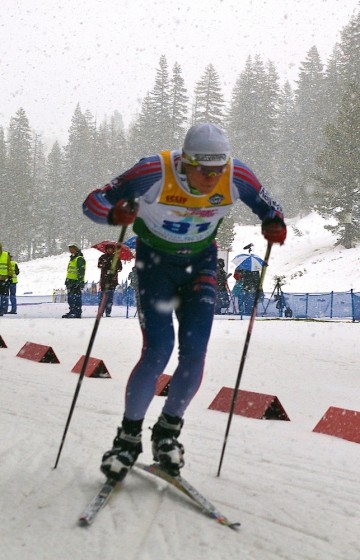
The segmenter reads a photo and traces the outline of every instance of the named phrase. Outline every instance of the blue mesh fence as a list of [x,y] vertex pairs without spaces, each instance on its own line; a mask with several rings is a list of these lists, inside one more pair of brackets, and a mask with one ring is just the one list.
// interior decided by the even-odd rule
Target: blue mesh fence
[[[269,294],[265,293],[258,303],[257,316],[262,317],[281,317],[302,318],[306,319],[313,318],[350,318],[355,321],[360,321],[360,293],[350,292],[310,293],[292,293],[280,292],[280,294]],[[223,311],[227,314],[251,315],[254,298],[254,293],[248,293],[242,292],[237,298],[231,297],[229,307]],[[136,305],[134,292],[130,287],[120,292],[115,292],[114,297],[114,305],[127,306],[132,306]],[[98,305],[99,299],[99,294],[83,293],[83,305]]]
[[[133,288],[128,288],[127,290],[121,291],[115,291],[113,301],[113,305],[118,306],[136,306],[135,298],[135,294]],[[102,295],[102,291],[95,294],[86,292],[84,292],[82,297],[82,301],[83,305],[91,306],[95,306],[99,305]]]
[[[264,293],[258,304],[257,317],[271,318],[286,317],[284,318],[303,319],[322,318],[333,319],[342,318],[360,322],[360,292],[351,291],[345,292],[313,293],[290,293],[279,291],[271,293]],[[222,313],[228,315],[251,316],[254,300],[254,293],[239,291],[236,297],[230,294],[229,306],[222,309]],[[67,299],[66,290],[57,290],[50,296],[34,296],[30,294],[18,297],[18,305],[23,306],[45,303],[65,303]],[[136,307],[135,294],[133,289],[126,285],[121,289],[115,291],[113,305],[127,309]],[[83,306],[98,306],[102,293],[95,290],[84,290],[82,298]]]
[[[257,316],[262,317],[283,317],[308,319],[313,318],[349,318],[355,321],[360,321],[360,293],[356,293],[352,291],[346,292],[314,293],[292,293],[280,292],[280,294],[265,294],[260,299],[257,310]],[[250,315],[252,311],[252,307],[254,300],[254,293],[246,294],[242,293],[238,298],[233,298],[232,304],[229,308],[230,312],[242,315]]]
[[[313,293],[291,293],[281,292],[270,294],[265,293],[260,299],[257,310],[257,317],[282,317],[307,319],[314,318],[349,318],[355,321],[360,321],[360,293],[351,291],[347,292]],[[231,297],[231,301],[227,313],[242,315],[251,315],[254,298],[254,293],[250,293],[240,292],[238,297]]]

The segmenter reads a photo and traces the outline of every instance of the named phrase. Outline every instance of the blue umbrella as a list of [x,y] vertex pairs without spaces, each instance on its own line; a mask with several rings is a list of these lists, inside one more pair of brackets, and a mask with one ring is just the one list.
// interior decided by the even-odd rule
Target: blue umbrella
[[265,263],[265,261],[259,257],[252,254],[246,253],[244,254],[240,254],[234,257],[232,261],[236,266],[238,268],[243,270],[254,271],[260,271]]
[[130,238],[126,241],[125,240],[124,245],[128,246],[131,249],[135,249],[136,247],[136,241],[137,237],[136,235]]

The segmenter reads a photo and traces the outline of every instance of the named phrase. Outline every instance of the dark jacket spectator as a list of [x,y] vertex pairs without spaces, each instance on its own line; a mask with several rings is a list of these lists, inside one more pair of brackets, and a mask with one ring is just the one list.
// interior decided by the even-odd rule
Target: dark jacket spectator
[[229,292],[227,283],[227,279],[231,275],[226,273],[225,267],[225,263],[223,259],[219,258],[217,262],[216,278],[217,282],[217,296],[216,301],[215,314],[220,314],[228,309],[230,300],[229,297]]
[[118,272],[122,270],[122,264],[120,259],[117,260],[117,262],[114,273],[111,275],[111,269],[113,261],[115,250],[115,245],[105,245],[105,253],[99,257],[98,262],[98,266],[101,270],[100,281],[100,287],[101,291],[108,289],[114,290],[118,284]]
[[106,317],[110,317],[113,305],[114,291],[118,283],[118,272],[122,270],[122,264],[120,259],[117,259],[116,265],[114,270],[112,270],[115,251],[115,245],[111,244],[105,245],[105,254],[101,255],[98,260],[98,266],[101,270],[100,283],[100,289],[101,291],[99,305],[103,296],[103,294],[106,290],[106,298],[105,309]]

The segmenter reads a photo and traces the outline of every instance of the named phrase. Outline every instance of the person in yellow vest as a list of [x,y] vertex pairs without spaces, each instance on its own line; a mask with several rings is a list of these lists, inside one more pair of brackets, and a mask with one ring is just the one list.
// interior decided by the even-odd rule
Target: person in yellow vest
[[83,213],[97,223],[125,226],[133,224],[133,230],[137,234],[136,259],[139,293],[138,315],[143,335],[143,346],[140,358],[127,381],[124,415],[111,449],[102,456],[101,471],[107,476],[121,481],[133,466],[142,450],[141,432],[145,415],[156,391],[157,379],[166,368],[174,347],[175,339],[173,316],[175,312],[178,323],[178,361],[160,417],[152,428],[152,451],[154,459],[169,473],[177,475],[184,464],[184,447],[178,440],[183,424],[184,413],[199,388],[202,379],[206,352],[214,316],[217,294],[216,270],[217,262],[216,236],[219,225],[238,200],[246,204],[262,221],[262,234],[269,243],[283,244],[286,237],[286,228],[281,207],[264,188],[251,170],[239,160],[232,156],[226,132],[214,123],[202,123],[192,126],[187,133],[181,150],[165,151],[144,158],[102,188],[93,190],[83,203]]
[[18,275],[20,274],[20,270],[17,263],[10,254],[10,262],[11,266],[12,276],[9,287],[11,310],[7,312],[10,314],[17,314],[17,299],[16,295],[18,279]]
[[83,254],[78,246],[74,243],[70,243],[69,246],[70,256],[70,260],[68,264],[67,273],[65,283],[67,290],[68,296],[69,312],[63,315],[62,318],[81,318],[82,312],[82,289],[84,288],[86,264]]
[[8,252],[3,250],[2,244],[0,242],[0,317],[7,313],[8,305],[9,288],[10,282],[12,276],[10,256]]

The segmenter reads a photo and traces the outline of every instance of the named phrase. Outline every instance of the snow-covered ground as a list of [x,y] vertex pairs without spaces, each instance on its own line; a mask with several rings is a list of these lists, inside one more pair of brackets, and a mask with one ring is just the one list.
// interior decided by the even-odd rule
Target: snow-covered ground
[[[193,505],[162,482],[153,482],[134,472],[128,476],[124,489],[110,501],[90,529],[77,527],[77,517],[104,479],[99,470],[101,454],[109,448],[122,416],[124,387],[142,345],[137,318],[112,317],[101,321],[90,356],[102,359],[112,378],[84,378],[57,469],[53,469],[79,375],[70,371],[87,349],[96,316],[70,321],[59,319],[63,304],[57,304],[59,313],[54,315],[52,303],[46,316],[8,315],[0,318],[0,335],[8,347],[0,349],[0,426],[0,559],[5,560],[63,560],[67,558],[117,560],[182,560],[186,558],[214,560],[233,558],[252,560],[360,560],[359,466],[360,444],[312,431],[330,406],[360,411],[359,383],[358,324],[347,322],[310,322],[285,320],[256,320],[240,385],[240,389],[277,396],[291,421],[262,420],[234,415],[220,477],[216,477],[228,415],[207,408],[222,387],[234,387],[249,322],[223,316],[215,320],[206,360],[203,384],[187,411],[181,439],[186,448],[186,464],[182,473],[231,519],[242,522],[239,532],[233,532],[201,514]],[[309,216],[289,227],[289,237],[284,247],[273,247],[265,288],[272,290],[275,274],[287,276],[286,291],[304,292],[360,290],[359,249],[347,250],[332,247],[334,241],[317,216]],[[47,294],[62,286],[68,255],[21,264],[19,293]],[[16,356],[27,341],[50,346],[61,363],[39,363]],[[261,256],[266,248],[257,227],[239,228],[231,258],[252,241],[255,253]],[[155,397],[145,420],[142,461],[151,461],[149,430],[162,409],[163,397]],[[96,265],[99,252],[91,249],[84,251],[88,262],[88,280],[98,280]],[[164,373],[171,375],[176,364],[176,351]]]

